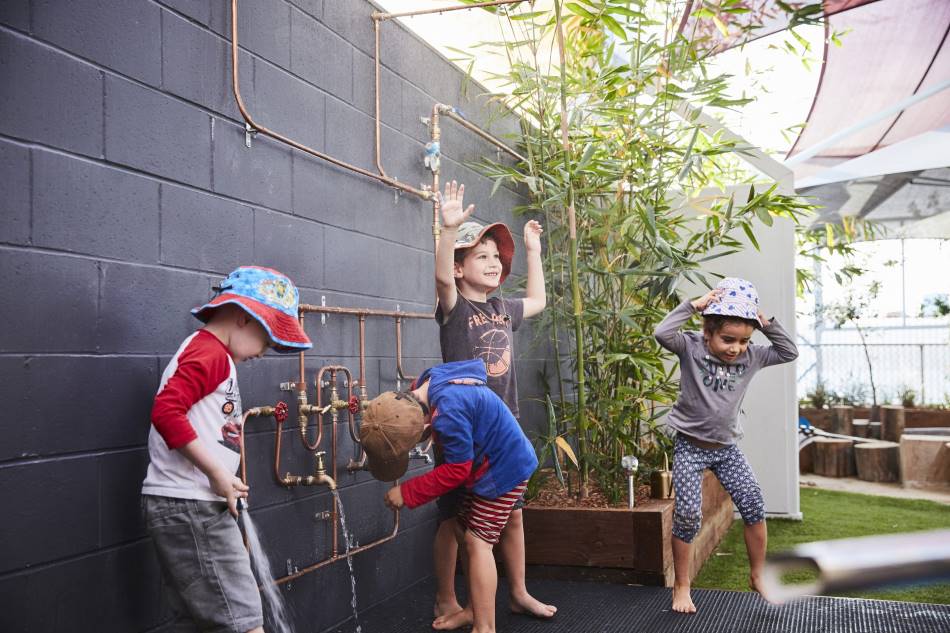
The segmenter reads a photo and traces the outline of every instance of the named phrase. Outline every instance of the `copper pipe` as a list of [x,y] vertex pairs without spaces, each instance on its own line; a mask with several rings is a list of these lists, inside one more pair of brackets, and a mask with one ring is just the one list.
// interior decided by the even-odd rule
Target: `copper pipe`
[[[357,554],[377,546],[393,539],[398,534],[399,526],[399,511],[394,509],[394,524],[392,532],[388,535],[371,543],[351,549],[348,554],[340,555],[336,554],[325,560],[305,568],[294,573],[275,580],[275,584],[280,585],[297,579],[311,572],[338,561]],[[336,512],[336,502],[334,502],[334,516]]]
[[299,304],[298,308],[300,313],[307,313],[311,312],[329,314],[340,314],[356,316],[373,316],[392,317],[432,319],[433,313],[406,312],[363,308],[349,308],[325,306],[320,306],[308,304]]
[[483,2],[457,6],[400,13],[389,13],[375,12],[371,15],[374,21],[384,20],[388,20],[400,17],[408,17],[412,16],[436,13],[440,13],[463,10],[493,6],[499,6],[513,4],[518,4],[528,0],[495,0]]
[[402,365],[402,351],[401,328],[401,317],[395,317],[396,343],[396,359],[397,379],[400,381],[407,381],[411,383],[417,376],[409,376],[405,375]]
[[[240,467],[241,479],[243,483],[247,484],[246,465],[245,430],[248,418],[254,416],[273,416],[276,408],[269,406],[251,408],[244,412],[239,437],[240,461]],[[277,427],[277,433],[275,449],[275,479],[280,482],[279,467],[280,443],[280,435],[282,424],[275,416],[275,420]]]
[[373,19],[374,28],[375,50],[374,56],[375,62],[375,159],[378,173],[384,177],[388,177],[382,165],[381,154],[380,89],[380,66],[379,62],[380,34],[380,20]]
[[359,315],[359,379],[360,399],[365,402],[368,398],[365,375],[365,315]]
[[441,104],[435,104],[441,111],[441,113],[482,138],[493,144],[513,157],[527,164],[527,159],[498,139],[462,117],[457,112],[452,106]]
[[[433,216],[432,231],[434,242],[434,247],[433,251],[434,255],[438,250],[441,232],[440,217],[440,207],[441,203],[440,190],[440,166],[433,170],[432,190],[435,194],[432,200],[433,208]],[[439,105],[437,102],[433,107],[430,119],[430,132],[431,142],[441,144],[441,139],[440,112]]]
[[355,172],[383,183],[387,185],[415,195],[425,200],[432,200],[432,192],[421,189],[417,189],[402,183],[395,179],[375,174],[369,171],[342,161],[286,137],[263,126],[254,121],[247,109],[240,91],[238,72],[238,27],[237,6],[238,0],[231,0],[232,18],[231,23],[232,79],[233,91],[239,111],[249,127],[254,131],[265,135],[301,151],[321,159],[344,169]]

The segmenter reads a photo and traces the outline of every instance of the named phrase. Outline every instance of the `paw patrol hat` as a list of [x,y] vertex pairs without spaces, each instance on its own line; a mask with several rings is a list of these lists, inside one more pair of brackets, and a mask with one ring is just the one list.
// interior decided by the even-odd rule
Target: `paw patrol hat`
[[715,288],[723,290],[720,297],[708,305],[703,312],[703,316],[712,315],[730,316],[758,322],[759,298],[757,291],[751,282],[740,278],[729,277],[722,279]]
[[253,266],[242,266],[231,272],[216,289],[217,295],[209,302],[191,311],[194,316],[203,322],[207,322],[214,308],[229,303],[238,305],[259,322],[268,334],[277,353],[293,353],[312,348],[312,344],[298,320],[298,309],[299,297],[297,289],[288,277],[273,269]]
[[486,234],[493,238],[497,246],[502,266],[502,272],[498,284],[502,284],[511,271],[511,265],[514,253],[514,241],[510,231],[504,223],[494,223],[487,226],[483,226],[477,222],[469,221],[460,225],[457,232],[454,247],[456,251],[476,246]]

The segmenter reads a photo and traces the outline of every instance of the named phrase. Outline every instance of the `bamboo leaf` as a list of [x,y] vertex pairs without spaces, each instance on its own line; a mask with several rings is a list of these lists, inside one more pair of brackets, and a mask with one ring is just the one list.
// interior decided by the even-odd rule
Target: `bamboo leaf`
[[558,448],[569,458],[576,468],[579,468],[579,464],[571,445],[561,436],[555,437],[555,442]]

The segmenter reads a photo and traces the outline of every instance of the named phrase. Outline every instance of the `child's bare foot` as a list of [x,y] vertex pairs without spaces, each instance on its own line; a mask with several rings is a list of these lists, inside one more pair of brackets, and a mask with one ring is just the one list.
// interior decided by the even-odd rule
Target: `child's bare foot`
[[465,608],[454,613],[442,615],[435,618],[432,624],[432,629],[443,630],[451,630],[465,627],[472,626],[473,622],[473,611],[469,608]]
[[695,613],[697,610],[691,598],[689,586],[673,586],[672,609],[677,612],[684,613]]
[[445,601],[437,600],[433,608],[433,613],[436,618],[443,616],[451,615],[459,612],[463,610],[463,607],[458,603],[457,599],[453,599]]
[[526,592],[525,594],[518,596],[511,596],[509,601],[510,609],[513,613],[524,614],[544,619],[553,617],[557,611],[557,606],[542,603]]
[[759,576],[750,574],[749,579],[749,586],[751,590],[756,592],[765,599],[767,600],[762,590],[763,588],[762,580]]

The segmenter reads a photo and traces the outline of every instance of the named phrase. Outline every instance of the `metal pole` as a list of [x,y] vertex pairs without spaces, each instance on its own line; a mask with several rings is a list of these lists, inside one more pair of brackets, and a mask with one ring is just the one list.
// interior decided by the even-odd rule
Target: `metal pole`
[[922,406],[925,402],[925,363],[924,344],[919,344],[920,370],[920,405]]

